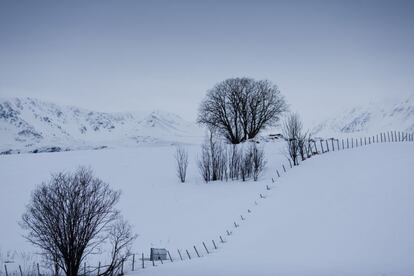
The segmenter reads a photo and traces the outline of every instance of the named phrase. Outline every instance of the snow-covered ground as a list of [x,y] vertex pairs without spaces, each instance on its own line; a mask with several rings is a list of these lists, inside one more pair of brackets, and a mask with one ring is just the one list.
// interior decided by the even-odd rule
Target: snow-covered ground
[[[35,252],[34,248],[24,240],[18,223],[35,185],[48,180],[51,173],[66,170],[72,171],[81,165],[91,166],[97,175],[116,189],[123,190],[119,206],[123,214],[133,225],[139,236],[133,248],[134,253],[148,255],[150,247],[166,247],[176,262],[138,270],[137,275],[354,275],[414,275],[414,188],[412,184],[412,158],[414,154],[414,142],[378,144],[316,156],[293,169],[288,169],[288,163],[283,154],[283,142],[264,143],[268,167],[259,181],[202,183],[196,163],[200,150],[199,145],[188,146],[190,154],[190,164],[187,184],[179,183],[175,174],[174,147],[162,146],[75,151],[71,152],[7,155],[0,156],[1,191],[0,196],[0,262],[12,260],[29,263],[30,258],[22,256],[22,252]],[[203,240],[213,253],[204,258],[195,258],[194,244],[202,255],[206,255],[202,244]],[[177,249],[181,250],[185,259],[185,249],[191,253],[192,261],[178,261]],[[278,180],[276,170],[282,172],[282,162],[289,171]],[[212,239],[219,245],[219,250],[213,250]],[[223,245],[219,241],[220,235],[227,241]],[[96,265],[97,258],[89,264]],[[267,198],[261,200],[259,193]],[[235,229],[234,222],[241,226]],[[227,237],[226,230],[233,234]],[[13,270],[13,264],[8,264],[9,268]],[[269,192],[266,185],[273,187]],[[242,222],[240,215],[247,219]],[[0,273],[4,269],[1,262]]]
[[[67,170],[72,172],[79,166],[90,166],[99,177],[110,184],[112,188],[123,190],[119,206],[125,218],[133,224],[136,232],[139,236],[134,247],[134,252],[149,254],[150,247],[165,247],[174,252],[180,248],[190,248],[196,243],[217,239],[218,235],[223,235],[226,229],[231,229],[233,222],[252,205],[259,194],[265,192],[265,185],[270,183],[269,177],[275,173],[271,170],[283,162],[289,164],[282,153],[283,142],[266,143],[266,156],[268,160],[268,168],[259,182],[211,182],[207,184],[203,182],[198,171],[197,162],[200,151],[200,145],[188,146],[190,161],[187,183],[179,183],[176,173],[174,156],[175,146],[149,146],[145,147],[74,151],[67,152],[9,155],[0,156],[1,191],[0,196],[0,249],[3,254],[3,261],[14,259],[6,257],[7,253],[35,250],[22,237],[23,232],[19,227],[18,222],[29,200],[31,191],[40,183],[49,179],[51,173]],[[4,268],[1,264],[0,271]]]
[[331,153],[313,158],[284,175],[253,211],[240,225],[219,249],[206,257],[189,261],[169,263],[155,267],[149,267],[136,273],[138,275],[282,275],[290,276],[323,275],[349,276],[390,275],[407,276],[414,275],[414,201],[413,170],[414,143],[400,143],[398,144],[376,144],[361,148]]

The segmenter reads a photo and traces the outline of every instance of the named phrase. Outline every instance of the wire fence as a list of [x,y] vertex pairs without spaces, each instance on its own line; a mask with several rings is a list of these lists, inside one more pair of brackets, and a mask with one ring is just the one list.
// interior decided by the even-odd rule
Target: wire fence
[[[240,213],[239,217],[233,220],[230,227],[225,229],[210,240],[207,240],[196,243],[190,248],[179,248],[171,250],[167,250],[167,257],[162,259],[153,259],[143,253],[134,253],[130,255],[123,261],[121,266],[115,273],[115,275],[122,275],[129,272],[155,267],[169,263],[188,261],[197,258],[201,258],[211,254],[220,249],[230,240],[232,235],[237,231],[253,212],[253,208],[259,204],[260,200],[266,200],[270,195],[269,191],[273,189],[280,178],[294,167],[290,159],[288,159],[289,165],[282,163],[279,168],[274,169],[275,174],[269,183],[264,186],[263,192],[259,193],[253,202],[253,206]],[[311,147],[311,156],[325,154],[331,152],[346,150],[378,143],[414,142],[414,133],[409,133],[394,131],[388,131],[371,136],[355,138],[335,139],[336,138],[308,140],[308,143]],[[51,275],[53,271],[49,268],[40,266],[39,263],[33,265],[33,269],[26,273],[19,264],[4,263],[4,271],[0,270],[0,275],[11,276],[22,276],[31,275],[36,276]],[[108,265],[103,265],[99,262],[94,266],[84,263],[79,275],[88,276],[100,275]],[[300,164],[308,158],[301,160]]]

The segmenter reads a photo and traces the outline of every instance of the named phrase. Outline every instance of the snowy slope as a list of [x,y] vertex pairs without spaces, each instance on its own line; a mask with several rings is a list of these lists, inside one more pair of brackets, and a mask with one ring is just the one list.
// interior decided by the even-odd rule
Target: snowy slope
[[[196,163],[200,150],[198,145],[189,145],[190,161],[187,184],[179,183],[174,170],[174,147],[158,146],[127,149],[121,148],[64,152],[53,154],[25,154],[0,156],[0,173],[2,177],[0,199],[0,276],[4,261],[11,260],[31,262],[28,253],[36,250],[22,238],[23,232],[17,223],[36,184],[49,179],[50,173],[65,170],[73,170],[80,165],[90,165],[98,176],[115,188],[123,190],[119,207],[139,235],[132,252],[139,255],[143,252],[148,256],[150,247],[164,247],[170,250],[175,262],[139,271],[139,275],[319,275],[354,275],[413,275],[414,240],[412,234],[414,227],[414,191],[411,181],[411,159],[414,154],[414,143],[375,144],[346,151],[337,151],[308,160],[277,179],[276,169],[282,172],[281,164],[288,166],[282,150],[283,141],[265,144],[267,168],[259,182],[217,182],[206,184],[201,180]],[[179,263],[177,249],[184,253],[187,248],[195,258],[193,247],[195,244],[202,255],[206,255],[202,244],[203,240],[213,253],[208,257]],[[213,251],[212,238],[218,243],[219,250]],[[97,265],[99,259],[89,260],[88,265]],[[218,242],[220,234],[226,241],[225,245]],[[231,236],[226,236],[226,230],[233,231]],[[234,222],[240,224],[240,228],[234,228]],[[11,271],[14,264],[7,264]],[[266,199],[261,199],[259,194],[265,195]],[[272,183],[271,178],[276,179],[276,184]],[[266,185],[273,187],[269,192]],[[247,219],[242,222],[240,215]]]
[[332,136],[337,137],[351,135],[372,135],[387,131],[395,130],[407,132],[411,133],[414,132],[414,95],[413,95],[405,99],[396,101],[382,101],[372,102],[367,105],[358,106],[345,111],[334,117],[326,120],[314,127],[312,132],[315,136],[326,137]]
[[135,275],[169,275],[173,276],[212,275],[222,276],[233,275],[244,276],[257,275],[270,276],[274,275],[293,276],[369,276],[388,275],[409,276],[414,275],[414,237],[412,233],[414,229],[414,188],[412,184],[412,158],[414,151],[414,143],[403,143],[399,144],[377,144],[350,150],[330,153],[308,161],[284,175],[271,191],[266,193],[267,198],[260,200],[258,205],[251,214],[245,214],[247,220],[238,222],[241,226],[233,231],[233,235],[227,238],[227,242],[208,255],[202,250],[203,258],[194,258],[195,254],[192,250],[193,260],[178,261],[140,270]]
[[201,132],[195,125],[184,120],[175,114],[159,111],[155,111],[149,114],[127,113],[111,113],[97,112],[70,106],[62,106],[30,98],[12,98],[10,99],[0,99],[0,152],[23,152],[45,150],[55,147],[55,150],[74,149],[91,148],[107,146],[131,146],[143,144],[167,144],[178,141],[187,143],[198,140]]

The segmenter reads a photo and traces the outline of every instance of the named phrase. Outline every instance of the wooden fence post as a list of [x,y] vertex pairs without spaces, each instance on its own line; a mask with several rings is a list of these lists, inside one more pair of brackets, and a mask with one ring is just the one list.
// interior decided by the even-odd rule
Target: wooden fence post
[[349,149],[349,139],[348,137],[346,141],[347,143],[347,149]]
[[283,169],[286,174],[286,170],[284,165],[282,164]]
[[290,159],[288,159],[290,166],[290,168],[292,168],[292,164]]
[[200,256],[196,248],[196,246],[193,246],[198,257],[200,257]]
[[121,275],[125,274],[124,273],[124,260],[122,260],[121,267]]
[[187,249],[186,250],[187,254],[190,260],[191,260],[191,257]]
[[220,238],[220,242],[223,243],[224,243],[224,241],[221,235],[218,237]]
[[338,151],[340,150],[339,143],[339,139],[336,139],[337,143],[337,147]]
[[155,263],[153,257],[152,260],[152,265],[155,266]]
[[328,140],[325,140],[327,149],[327,153],[328,152],[330,151],[329,146]]
[[8,276],[8,273],[7,266],[8,265],[4,264],[5,271],[5,275]]
[[97,275],[101,274],[100,273],[101,262],[98,263]]
[[320,142],[322,154],[324,153],[323,143],[321,139]]
[[84,275],[86,276],[86,262],[84,262]]
[[181,261],[183,261],[183,259],[181,253],[179,249],[176,250],[178,251]]
[[135,269],[135,254],[133,254],[132,265],[132,271],[136,270]]
[[167,251],[168,254],[171,262],[173,262],[173,260],[171,256],[169,251]]
[[39,263],[37,263],[37,268],[38,276],[42,275],[40,273]]
[[212,242],[213,244],[215,249],[217,250],[217,247],[213,238]]
[[20,264],[19,266],[20,276],[24,276],[23,275],[22,269]]
[[143,270],[145,267],[144,254],[143,252],[142,254],[142,266]]
[[358,147],[358,140],[359,139],[355,138],[356,147]]
[[318,152],[318,150],[316,145],[316,141],[314,140],[313,141],[314,146],[315,148],[317,154]]
[[334,140],[332,137],[331,141],[332,147],[332,151],[335,151],[334,146]]
[[341,139],[342,143],[342,150],[344,150],[344,141],[345,140]]
[[203,245],[207,253],[208,255],[209,253],[209,252],[204,242],[203,241]]

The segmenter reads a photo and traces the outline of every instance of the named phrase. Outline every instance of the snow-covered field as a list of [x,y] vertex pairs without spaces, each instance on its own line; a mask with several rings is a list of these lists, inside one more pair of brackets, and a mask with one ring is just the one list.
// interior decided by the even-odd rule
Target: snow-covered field
[[[34,248],[24,240],[18,223],[35,185],[48,180],[51,173],[66,170],[72,171],[81,165],[91,166],[97,175],[116,189],[123,190],[119,207],[139,235],[133,249],[136,254],[143,252],[148,255],[150,247],[164,247],[170,250],[174,259],[178,259],[177,249],[184,253],[187,248],[194,259],[139,269],[138,275],[374,275],[414,275],[414,188],[412,184],[412,158],[414,154],[414,142],[379,144],[317,156],[277,178],[276,169],[282,172],[281,165],[289,166],[282,152],[283,142],[265,143],[266,158],[268,162],[266,171],[258,182],[218,182],[206,184],[201,180],[196,163],[200,149],[199,145],[188,146],[190,154],[190,164],[187,184],[179,183],[175,173],[174,147],[168,146],[76,151],[70,152],[11,155],[0,156],[1,191],[0,196],[0,262],[13,259],[13,252],[35,252]],[[205,258],[195,259],[194,244],[202,255],[206,255],[202,245],[203,240],[214,253]],[[219,250],[212,250],[212,238],[217,242]],[[219,243],[220,234],[227,241],[223,244]],[[231,236],[226,236],[226,230],[233,231]],[[14,259],[22,262],[18,253]],[[234,229],[234,221],[241,226]],[[270,191],[266,190],[266,185],[273,187]],[[267,197],[261,200],[260,193]],[[1,262],[0,275],[4,267]],[[247,219],[242,222],[240,215]],[[275,184],[270,180],[276,178]]]
[[22,236],[23,232],[18,223],[33,190],[36,185],[49,179],[51,173],[67,170],[72,172],[79,166],[90,166],[99,177],[110,184],[112,188],[123,190],[119,206],[124,217],[134,225],[134,230],[139,236],[133,249],[137,253],[143,252],[148,256],[150,247],[165,247],[176,253],[176,249],[191,248],[196,243],[217,239],[219,235],[224,235],[226,229],[231,229],[233,222],[244,212],[253,205],[259,194],[266,191],[265,186],[270,183],[270,176],[275,174],[271,169],[284,162],[288,164],[282,153],[281,143],[266,144],[266,155],[269,168],[258,182],[216,182],[204,183],[199,174],[197,162],[200,149],[199,145],[188,146],[190,159],[187,183],[179,183],[175,169],[174,146],[150,146],[131,149],[127,148],[31,154],[7,155],[0,156],[1,189],[0,198],[0,249],[3,254],[3,261],[14,258],[6,258],[7,252],[34,251]]
[[414,143],[401,143],[399,144],[376,144],[361,148],[326,154],[308,161],[284,175],[269,193],[267,198],[260,200],[259,204],[229,239],[226,243],[207,257],[189,261],[170,263],[139,271],[138,275],[299,275],[333,275],[350,276],[389,275],[407,276],[414,275],[414,201],[413,170]]

